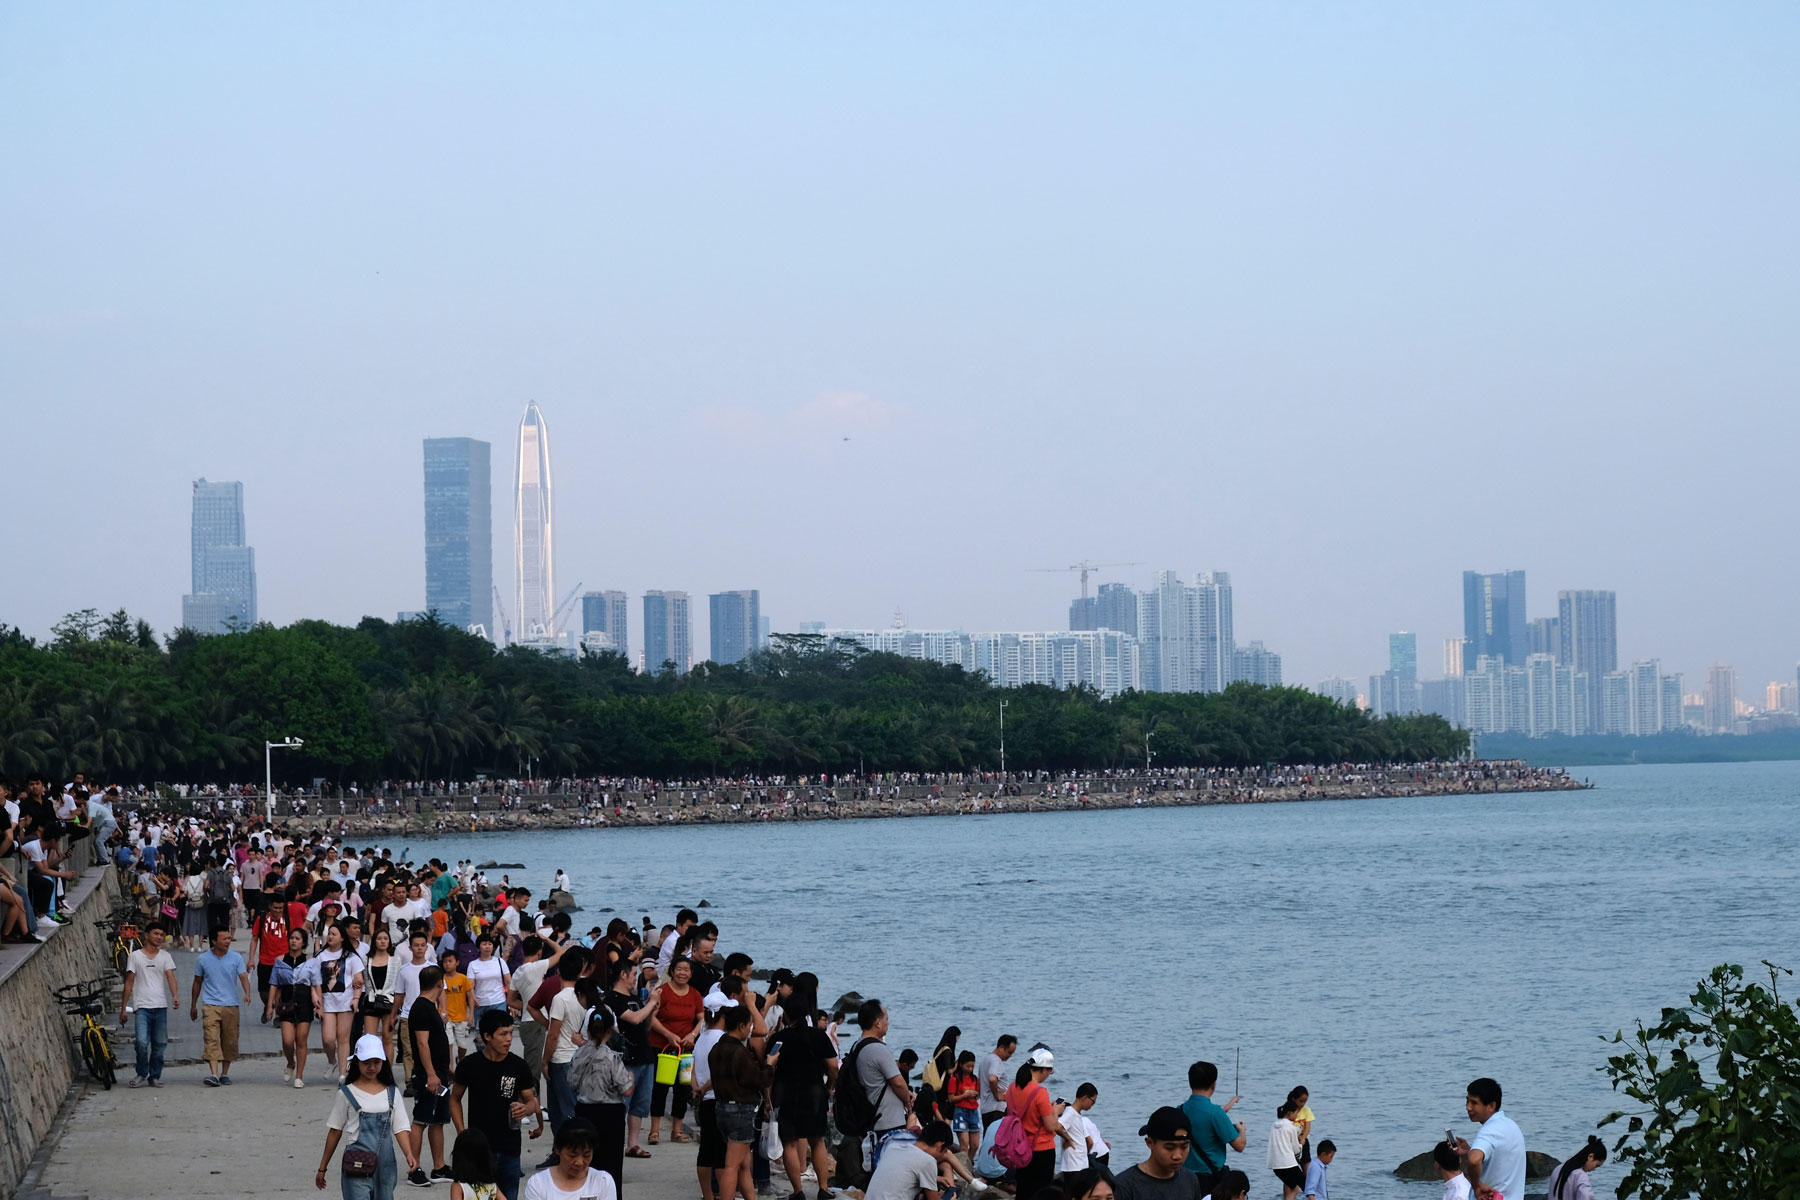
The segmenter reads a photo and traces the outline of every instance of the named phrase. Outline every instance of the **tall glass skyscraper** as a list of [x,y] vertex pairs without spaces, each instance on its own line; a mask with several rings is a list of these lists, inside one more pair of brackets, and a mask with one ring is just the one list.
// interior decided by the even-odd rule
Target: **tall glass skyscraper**
[[619,590],[588,591],[582,595],[582,634],[603,633],[610,638],[614,652],[629,658],[628,615],[628,599],[625,592]]
[[[1565,590],[1558,593],[1557,656],[1560,664],[1585,674],[1588,693],[1588,713],[1596,718],[1602,713],[1604,677],[1618,669],[1616,625],[1616,593],[1605,590]],[[1576,733],[1587,733],[1589,729],[1577,729]]]
[[1483,656],[1504,660],[1507,665],[1523,667],[1530,651],[1526,605],[1526,575],[1521,569],[1496,573],[1463,572],[1464,593],[1466,660],[1471,663]]
[[724,664],[741,662],[760,646],[760,594],[757,589],[724,592],[710,595],[710,658],[714,663]]
[[242,482],[210,482],[202,478],[193,484],[191,527],[191,593],[182,598],[182,625],[199,633],[212,634],[253,626],[258,618],[254,550],[246,544]]
[[677,674],[686,674],[692,667],[689,594],[683,591],[650,590],[644,594],[644,638],[645,648],[644,671],[651,674],[660,672],[665,662],[672,662]]
[[445,623],[468,629],[477,626],[498,643],[501,631],[494,626],[492,607],[491,508],[491,444],[468,437],[423,439],[425,529],[425,608]]
[[546,424],[535,402],[528,404],[519,428],[515,481],[514,539],[517,635],[522,638],[553,635],[552,620],[555,605],[554,570],[553,508],[549,438]]

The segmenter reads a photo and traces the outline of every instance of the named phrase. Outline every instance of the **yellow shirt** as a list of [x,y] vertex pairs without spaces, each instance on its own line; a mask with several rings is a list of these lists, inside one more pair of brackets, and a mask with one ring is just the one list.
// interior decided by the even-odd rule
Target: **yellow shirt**
[[[1297,1126],[1314,1121],[1316,1119],[1309,1105],[1303,1105],[1302,1109],[1294,1115],[1292,1119]],[[1310,1139],[1310,1127],[1308,1124],[1307,1129],[1308,1136]]]
[[469,1003],[472,991],[472,983],[466,974],[459,972],[453,975],[446,975],[443,979],[446,1017],[451,1022],[466,1022],[469,1018]]

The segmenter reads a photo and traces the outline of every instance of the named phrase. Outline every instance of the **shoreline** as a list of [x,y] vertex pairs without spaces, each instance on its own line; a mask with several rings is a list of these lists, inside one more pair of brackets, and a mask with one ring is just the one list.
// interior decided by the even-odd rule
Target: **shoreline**
[[[534,806],[488,812],[455,811],[314,813],[278,816],[274,824],[292,830],[319,829],[357,836],[443,836],[573,829],[596,830],[999,815],[1126,809],[1339,801],[1361,799],[1422,798],[1588,790],[1595,786],[1558,771],[1538,769],[1485,778],[1356,779],[1337,783],[1260,781],[1253,786],[1133,788],[1125,791],[1078,791],[1074,794],[962,795],[955,796],[907,795],[839,800],[809,798],[750,804],[722,799],[640,804],[636,793],[615,806],[585,806],[567,796],[533,797]],[[909,788],[904,791],[931,792],[929,788]]]

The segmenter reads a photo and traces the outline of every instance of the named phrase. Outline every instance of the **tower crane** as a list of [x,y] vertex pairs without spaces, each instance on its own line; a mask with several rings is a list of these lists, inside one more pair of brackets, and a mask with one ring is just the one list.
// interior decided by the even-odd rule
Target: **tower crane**
[[578,582],[554,611],[549,623],[551,632],[560,629],[563,617],[580,594],[583,586],[583,582]]
[[497,646],[504,647],[510,643],[512,639],[510,621],[503,604],[497,585],[493,585],[493,601],[497,619],[497,630],[501,635],[497,642]]
[[1079,572],[1082,599],[1088,598],[1088,578],[1090,572],[1105,568],[1138,566],[1143,564],[1136,562],[1095,563],[1084,560],[1063,568],[1044,568],[1026,569],[1033,573],[1062,573],[1070,571]]

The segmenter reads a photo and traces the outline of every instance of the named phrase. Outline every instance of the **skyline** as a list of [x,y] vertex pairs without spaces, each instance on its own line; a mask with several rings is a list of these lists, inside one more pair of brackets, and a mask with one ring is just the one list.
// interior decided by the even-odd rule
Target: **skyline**
[[10,9],[0,43],[1,117],[21,182],[0,204],[21,239],[0,282],[0,388],[15,456],[71,469],[80,486],[17,488],[0,533],[0,564],[38,578],[0,617],[40,637],[68,610],[127,607],[165,632],[179,620],[191,480],[243,480],[263,617],[350,620],[421,607],[420,436],[457,434],[511,448],[519,407],[534,399],[557,421],[559,577],[631,593],[755,586],[775,623],[884,628],[898,607],[916,627],[1060,629],[1074,588],[1032,569],[1083,559],[1147,563],[1097,577],[1147,589],[1159,569],[1232,571],[1239,639],[1275,648],[1290,679],[1368,678],[1394,629],[1417,631],[1423,662],[1462,627],[1458,572],[1526,568],[1544,619],[1558,590],[1615,591],[1619,662],[1655,657],[1693,682],[1727,662],[1750,689],[1789,677],[1800,654],[1786,497],[1800,421],[1800,340],[1791,337],[1800,165],[1772,149],[1800,115],[1790,70],[1800,13],[1723,23],[1698,12],[1200,12],[921,8],[903,13],[708,9],[684,23],[645,13],[495,14],[404,5],[385,13]]

